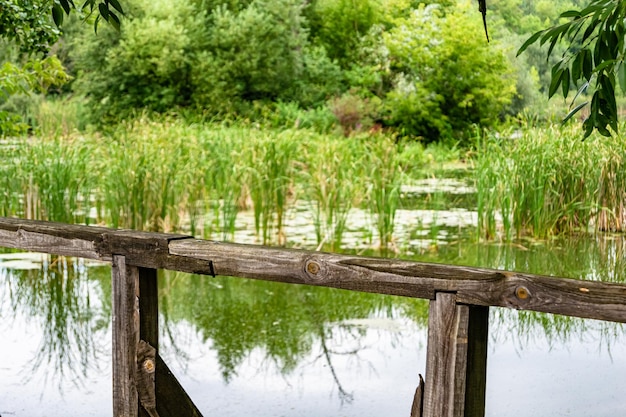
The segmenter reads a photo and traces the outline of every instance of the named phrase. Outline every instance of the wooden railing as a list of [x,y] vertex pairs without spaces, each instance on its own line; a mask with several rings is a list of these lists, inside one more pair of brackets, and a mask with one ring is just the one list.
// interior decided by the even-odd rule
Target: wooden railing
[[426,299],[430,299],[427,357],[425,380],[416,377],[417,388],[410,416],[435,417],[484,416],[489,306],[496,306],[626,323],[626,285],[476,268],[245,245],[214,242],[181,235],[132,231],[6,218],[0,218],[0,246],[67,256],[95,259],[112,262],[113,314],[113,408],[115,417],[146,416],[175,417],[200,416],[200,413],[158,354],[158,311],[157,268],[214,276],[221,275],[337,288]]

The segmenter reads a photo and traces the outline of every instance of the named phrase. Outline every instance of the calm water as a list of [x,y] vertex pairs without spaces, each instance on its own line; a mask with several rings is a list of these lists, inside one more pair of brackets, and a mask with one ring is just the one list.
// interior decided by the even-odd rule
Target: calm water
[[[427,301],[222,277],[212,278],[160,271],[161,353],[204,415],[273,417],[360,416],[408,416],[419,373],[425,372]],[[0,417],[111,416],[111,333],[110,268],[104,264],[32,254],[0,254]],[[544,416],[610,417],[626,415],[626,333],[623,325],[493,308],[491,312],[487,396],[487,416]],[[617,282],[626,282],[626,240],[624,236],[499,244],[477,244],[463,237],[467,226],[476,222],[470,205],[463,204],[470,189],[454,196],[462,208],[446,211],[423,207],[401,210],[397,217],[398,247],[406,258]],[[345,241],[361,253],[366,252],[374,237],[363,233],[363,223],[349,224]],[[287,235],[306,243],[306,218],[299,217],[296,209],[289,219]],[[246,242],[253,238],[246,223],[251,220],[242,214],[235,239]],[[442,207],[450,207],[438,197],[433,200]],[[352,221],[365,215],[354,211]]]
[[[160,292],[162,354],[205,415],[306,416],[377,416],[408,415],[418,374],[425,371],[427,305],[424,301],[220,277],[212,278],[165,272],[159,277]],[[110,268],[102,265],[69,260],[53,260],[42,255],[5,254],[0,257],[1,374],[0,416],[111,416]],[[492,309],[488,371],[487,416],[621,416],[626,412],[625,388],[626,360],[625,330],[621,325],[547,315]],[[548,270],[584,277],[623,281],[623,241],[622,237],[600,242],[587,240],[523,246],[447,245],[435,254],[422,254],[419,258],[531,271]]]

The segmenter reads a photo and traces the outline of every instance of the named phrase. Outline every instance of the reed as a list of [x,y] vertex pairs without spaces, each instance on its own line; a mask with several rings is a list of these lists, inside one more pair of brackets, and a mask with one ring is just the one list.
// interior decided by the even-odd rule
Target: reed
[[264,245],[274,241],[281,245],[285,244],[286,240],[283,229],[284,218],[291,194],[293,190],[294,163],[296,159],[299,141],[303,137],[295,131],[284,131],[275,136],[260,132],[254,132],[257,136],[247,150],[247,183],[249,195],[253,205],[256,232]]
[[15,214],[20,214],[28,218],[73,223],[89,223],[89,211],[91,204],[91,196],[95,183],[95,178],[88,166],[90,147],[88,142],[79,138],[67,139],[53,138],[49,140],[26,142],[19,143],[17,150],[19,161],[12,175],[15,175],[10,189],[20,194],[21,207],[17,209]]
[[341,248],[349,212],[354,205],[359,204],[358,197],[362,194],[357,180],[365,154],[360,142],[352,141],[336,137],[316,138],[307,148],[305,162],[306,166],[305,195],[310,203],[318,248],[335,251]]
[[400,198],[400,187],[402,179],[402,174],[398,160],[398,150],[392,138],[380,135],[366,138],[365,146],[367,157],[362,175],[366,182],[367,192],[367,202],[380,242],[381,252],[386,253],[393,241],[393,235],[395,223],[395,217]]
[[51,135],[19,140],[0,146],[0,155],[5,162],[0,168],[0,214],[75,223],[96,223],[114,227],[141,230],[191,233],[205,238],[234,239],[237,217],[241,210],[253,209],[258,242],[285,244],[285,216],[296,207],[310,207],[318,247],[333,250],[341,248],[350,210],[357,207],[371,210],[372,225],[380,237],[380,248],[392,245],[395,214],[400,199],[399,188],[404,171],[423,176],[424,159],[410,156],[425,154],[421,145],[399,151],[393,139],[379,134],[355,136],[347,138],[301,129],[279,131],[242,124],[192,124],[170,116],[155,120],[141,114],[137,119],[115,126],[103,133],[79,133],[75,130],[48,128]]
[[[612,230],[610,231],[624,231],[625,169],[624,159],[626,146],[622,137],[610,138],[593,137],[583,142],[578,128],[567,126],[524,130],[518,139],[507,139],[487,138],[480,144],[476,161],[476,183],[478,194],[479,232],[482,237],[511,239],[525,234],[542,238],[563,233]],[[500,226],[496,232],[496,223]]]

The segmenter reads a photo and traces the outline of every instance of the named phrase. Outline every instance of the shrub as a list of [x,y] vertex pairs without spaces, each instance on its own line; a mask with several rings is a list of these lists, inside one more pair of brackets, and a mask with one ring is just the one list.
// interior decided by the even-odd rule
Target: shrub
[[383,41],[388,53],[392,71],[396,73],[393,90],[387,94],[386,108],[388,113],[388,122],[397,127],[405,134],[419,136],[429,142],[451,134],[461,136],[467,128],[473,124],[488,126],[496,123],[515,93],[515,78],[512,68],[503,51],[496,43],[487,44],[479,20],[465,8],[460,7],[442,16],[437,5],[416,9],[411,16],[396,27],[383,35]]

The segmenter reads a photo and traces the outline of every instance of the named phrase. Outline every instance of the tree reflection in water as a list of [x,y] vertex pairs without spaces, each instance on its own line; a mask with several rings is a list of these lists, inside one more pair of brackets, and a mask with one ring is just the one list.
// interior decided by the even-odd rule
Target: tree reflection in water
[[[46,378],[57,381],[60,391],[66,383],[78,385],[83,383],[90,370],[99,369],[102,355],[110,355],[110,341],[106,339],[109,329],[111,306],[110,302],[109,267],[88,268],[84,260],[73,259],[40,255],[41,263],[22,262],[17,266],[24,269],[3,269],[4,263],[0,263],[0,277],[4,277],[3,289],[9,293],[8,302],[11,311],[2,308],[2,316],[6,320],[18,314],[28,317],[42,332],[41,342],[31,362],[31,370],[26,370],[26,380],[42,369]],[[4,255],[4,259],[11,258],[11,255]]]
[[[428,301],[322,288],[222,277],[216,278],[161,271],[159,276],[162,343],[185,369],[193,359],[179,329],[183,324],[193,332],[192,342],[207,344],[215,354],[222,379],[227,383],[237,376],[248,357],[261,353],[264,366],[276,367],[282,375],[288,375],[307,362],[312,366],[325,366],[333,380],[340,402],[349,403],[353,398],[352,382],[337,369],[336,362],[347,357],[356,364],[377,372],[364,354],[373,347],[364,343],[368,328],[355,323],[359,320],[387,319],[391,321],[408,320],[424,331],[427,321]],[[108,266],[91,266],[83,260],[43,257],[43,262],[24,270],[10,262],[20,254],[0,255],[0,313],[5,324],[18,315],[25,316],[41,330],[43,338],[26,374],[33,375],[36,369],[45,369],[47,378],[56,381],[60,390],[67,384],[83,385],[89,372],[100,372],[103,365],[110,366],[110,343],[111,299],[110,270]],[[419,260],[484,266],[521,271],[624,282],[626,255],[624,237],[616,236],[598,241],[591,239],[542,242],[522,241],[513,244],[485,245],[469,242],[440,247],[435,256],[425,253],[418,256]],[[492,308],[490,332],[492,341],[514,340],[520,350],[541,340],[554,347],[592,338],[600,350],[610,352],[611,345],[624,339],[624,325],[576,319],[552,315]]]

